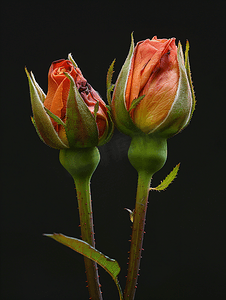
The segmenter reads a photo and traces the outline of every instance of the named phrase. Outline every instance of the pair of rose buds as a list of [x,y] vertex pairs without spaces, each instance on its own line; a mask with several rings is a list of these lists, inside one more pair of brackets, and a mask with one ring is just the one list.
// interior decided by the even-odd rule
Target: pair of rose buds
[[167,39],[158,39],[154,37],[150,40],[140,41],[134,49],[133,37],[129,53],[119,75],[115,85],[111,85],[113,63],[109,69],[107,77],[107,91],[108,105],[102,100],[100,96],[92,87],[83,76],[80,70],[70,54],[67,60],[59,60],[52,63],[48,76],[48,91],[46,96],[32,75],[27,72],[29,81],[33,116],[32,121],[41,139],[49,146],[58,149],[93,147],[105,144],[111,138],[115,124],[120,131],[132,137],[139,134],[167,138],[178,133],[188,124],[194,111],[195,101],[191,78],[188,54],[189,46],[187,41],[185,56],[183,54],[181,44],[175,45],[175,38]]

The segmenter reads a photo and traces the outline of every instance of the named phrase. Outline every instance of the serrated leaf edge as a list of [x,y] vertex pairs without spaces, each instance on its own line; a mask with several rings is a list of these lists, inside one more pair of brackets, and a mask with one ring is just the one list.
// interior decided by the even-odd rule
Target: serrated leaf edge
[[107,74],[106,84],[107,90],[107,100],[110,106],[111,102],[111,93],[113,90],[115,85],[113,84],[112,83],[112,79],[114,71],[114,66],[116,59],[114,59],[109,68]]
[[176,177],[178,173],[180,165],[180,164],[181,163],[177,164],[174,168],[166,177],[158,186],[154,188],[150,188],[149,190],[163,191],[164,190],[171,184]]
[[191,73],[189,57],[189,51],[190,47],[188,39],[186,43],[185,56],[185,67],[187,74],[188,79],[191,91],[192,97],[192,108],[189,120],[189,123],[193,115],[196,105],[196,99],[193,85]]

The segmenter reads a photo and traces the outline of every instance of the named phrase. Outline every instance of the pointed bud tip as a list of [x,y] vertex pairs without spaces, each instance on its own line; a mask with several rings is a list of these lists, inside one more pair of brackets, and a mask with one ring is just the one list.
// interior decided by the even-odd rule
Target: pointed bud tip
[[68,60],[72,62],[71,63],[75,66],[73,67],[78,68],[78,66],[74,60],[71,53],[69,53],[68,56]]

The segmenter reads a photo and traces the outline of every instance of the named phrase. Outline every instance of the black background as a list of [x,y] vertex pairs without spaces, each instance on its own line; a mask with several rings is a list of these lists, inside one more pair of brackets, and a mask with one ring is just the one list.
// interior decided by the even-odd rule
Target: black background
[[[189,299],[222,299],[225,293],[225,150],[225,1],[151,1],[48,1],[12,1],[2,2],[1,73],[1,261],[1,295],[4,300],[36,300],[89,299],[82,256],[48,238],[42,236],[43,233],[59,232],[76,237],[80,235],[76,196],[72,179],[59,163],[57,150],[51,149],[40,141],[30,120],[31,110],[27,80],[24,70],[25,65],[33,71],[40,86],[47,92],[47,72],[52,61],[65,57],[71,52],[87,80],[105,98],[105,84],[106,72],[112,60],[116,57],[115,80],[126,57],[130,43],[130,35],[133,30],[136,42],[156,35],[160,38],[176,37],[184,47],[187,38],[190,43],[190,59],[197,101],[197,106],[191,124],[181,133],[168,141],[168,159],[165,166],[154,176],[153,186],[158,185],[177,163],[182,162],[178,177],[164,193],[152,192],[148,209],[144,249],[136,298],[144,300]],[[111,141],[100,149],[102,159],[92,179],[92,193],[97,249],[118,261],[122,269],[119,278],[123,288],[125,283],[131,226],[128,214],[123,208],[134,208],[137,174],[128,161],[127,152],[130,141],[128,137],[116,131]],[[103,296],[105,300],[118,299],[117,290],[111,277],[100,268]]]

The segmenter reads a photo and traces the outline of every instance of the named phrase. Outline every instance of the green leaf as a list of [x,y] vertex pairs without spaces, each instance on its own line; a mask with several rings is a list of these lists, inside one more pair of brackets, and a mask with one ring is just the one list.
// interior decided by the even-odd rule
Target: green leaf
[[120,296],[120,300],[123,300],[123,296],[122,293],[117,277],[120,272],[120,267],[117,261],[108,257],[90,245],[88,243],[78,239],[66,236],[62,234],[58,234],[54,233],[55,234],[44,234],[44,235],[53,239],[67,246],[77,252],[96,262],[108,272],[116,283]]
[[65,128],[66,125],[65,124],[59,117],[54,114],[48,109],[45,107],[44,108],[50,117],[56,122],[60,125],[61,125]]
[[146,95],[143,95],[139,97],[134,99],[131,104],[130,109],[129,107],[129,112],[137,106],[145,96]]
[[179,163],[163,181],[155,188],[150,188],[150,190],[155,190],[160,191],[164,190],[169,186],[176,177],[180,166],[180,163]]
[[111,92],[113,91],[114,85],[113,83],[112,85],[112,78],[114,71],[115,58],[114,60],[110,66],[107,73],[107,78],[106,82],[107,86],[107,99],[110,106],[111,103]]
[[185,66],[189,82],[191,90],[192,96],[192,109],[190,118],[189,122],[191,120],[193,113],[195,109],[196,102],[194,90],[191,76],[191,71],[190,67],[189,56],[188,54],[190,46],[189,47],[189,43],[187,40],[186,44],[185,55]]

